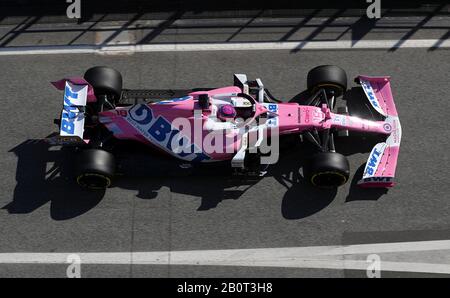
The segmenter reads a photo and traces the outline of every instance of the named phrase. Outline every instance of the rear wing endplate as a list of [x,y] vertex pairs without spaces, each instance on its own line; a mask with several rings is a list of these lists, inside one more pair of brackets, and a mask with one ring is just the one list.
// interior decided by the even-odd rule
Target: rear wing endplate
[[64,90],[63,107],[60,116],[60,120],[59,135],[47,141],[51,144],[56,145],[61,145],[83,143],[83,139],[85,118],[84,111],[85,113],[85,107],[87,103],[90,86],[81,82],[81,84],[76,84],[68,80],[64,80],[53,83],[59,90],[64,86]]

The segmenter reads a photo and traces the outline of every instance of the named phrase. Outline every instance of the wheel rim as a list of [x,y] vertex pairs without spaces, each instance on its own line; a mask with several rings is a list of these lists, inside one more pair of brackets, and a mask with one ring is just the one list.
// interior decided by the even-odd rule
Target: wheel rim
[[311,182],[314,186],[326,188],[338,187],[346,183],[348,178],[344,175],[338,172],[321,172],[323,173],[318,173],[312,176],[311,178]]
[[111,181],[109,177],[100,174],[94,173],[86,173],[79,175],[77,178],[77,183],[84,188],[97,190],[104,189],[110,186],[111,185]]

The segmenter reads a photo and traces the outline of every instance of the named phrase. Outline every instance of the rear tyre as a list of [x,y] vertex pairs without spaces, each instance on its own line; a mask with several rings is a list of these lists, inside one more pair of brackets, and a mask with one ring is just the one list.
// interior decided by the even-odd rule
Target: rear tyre
[[115,69],[103,66],[97,66],[89,69],[85,72],[84,77],[87,82],[94,88],[94,92],[96,96],[106,95],[109,99],[116,100],[120,98],[122,90],[122,77],[119,71],[115,70]]
[[314,68],[308,72],[307,79],[307,86],[308,90],[312,93],[316,92],[320,88],[324,88],[327,93],[333,92],[336,97],[340,96],[344,93],[347,88],[347,76],[344,70],[338,66],[330,65],[322,65]]
[[81,187],[92,190],[103,190],[111,186],[113,177],[115,173],[115,159],[112,153],[99,149],[87,149],[80,152],[77,158],[77,182]]
[[333,152],[321,152],[312,156],[304,168],[304,177],[314,186],[322,188],[331,188],[338,187],[345,184],[349,180],[350,168],[347,158],[341,154]]

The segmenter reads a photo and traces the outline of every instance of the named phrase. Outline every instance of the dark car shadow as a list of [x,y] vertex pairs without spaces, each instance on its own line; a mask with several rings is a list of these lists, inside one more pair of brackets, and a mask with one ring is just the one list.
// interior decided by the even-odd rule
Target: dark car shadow
[[388,189],[384,188],[362,188],[357,185],[358,182],[361,178],[363,174],[364,170],[366,164],[364,163],[357,169],[352,179],[349,192],[344,202],[361,201],[375,201],[388,192]]
[[73,218],[83,214],[98,204],[105,193],[99,193],[81,190],[73,181],[70,176],[71,170],[71,154],[70,150],[51,150],[47,143],[41,140],[27,140],[9,151],[17,155],[18,159],[16,174],[16,184],[11,202],[1,208],[12,214],[23,214],[32,212],[37,209],[50,202],[50,214],[52,219],[57,220],[63,220]]
[[[55,220],[65,220],[77,217],[87,212],[98,204],[104,196],[106,192],[93,192],[84,190],[78,187],[74,181],[73,170],[73,149],[67,148],[51,147],[42,140],[28,140],[10,150],[18,157],[16,173],[16,186],[14,190],[12,201],[1,208],[12,214],[23,214],[30,213],[50,202],[50,217]],[[120,177],[116,179],[115,187],[126,189],[137,190],[137,197],[141,199],[155,199],[162,187],[168,187],[171,192],[201,197],[201,203],[197,210],[204,211],[215,208],[224,200],[237,200],[260,179],[231,178],[219,169],[213,169],[205,175],[190,176],[189,171],[186,176],[149,178],[141,177]],[[336,191],[325,191],[314,189],[304,182],[299,169],[303,162],[304,155],[298,145],[290,139],[281,149],[281,157],[278,163],[269,169],[268,176],[272,176],[286,187],[286,192],[281,203],[282,215],[288,219],[302,218],[318,212],[329,204],[335,196]]]
[[[196,172],[193,176],[189,171],[184,174],[175,173],[171,176],[151,178],[135,177],[124,177],[117,180],[116,187],[138,191],[137,197],[144,199],[152,199],[156,198],[158,191],[162,186],[169,187],[171,192],[181,194],[196,196],[202,199],[197,211],[206,211],[217,207],[225,200],[236,200],[241,198],[245,192],[249,191],[260,179],[253,179],[230,176],[229,167],[222,165],[213,165],[212,167]],[[283,217],[287,219],[300,219],[318,212],[330,204],[336,195],[336,189],[323,190],[312,187],[302,177],[301,168],[308,155],[312,153],[312,148],[301,144],[299,136],[285,136],[280,141],[280,158],[277,164],[269,167],[266,177],[273,177],[287,189],[281,201],[281,212]]]
[[116,180],[115,187],[137,191],[136,197],[145,200],[157,199],[159,191],[164,187],[169,188],[171,193],[183,194],[190,196],[201,197],[201,202],[198,211],[206,211],[210,209],[215,208],[224,200],[238,200],[248,189],[254,185],[255,181],[235,179],[222,175],[207,176],[203,174],[199,174],[194,176],[156,177],[121,177]]
[[300,172],[306,158],[299,158],[300,151],[294,153],[280,161],[281,167],[274,167],[274,172],[270,174],[280,183],[286,187],[286,191],[283,197],[281,205],[281,212],[283,217],[287,219],[301,219],[312,215],[327,207],[334,199],[337,192],[337,188],[327,189],[321,189],[314,187],[308,182],[304,178]]
[[280,158],[277,164],[271,167],[267,175],[271,176],[287,189],[282,199],[281,206],[281,212],[283,217],[291,220],[304,218],[312,215],[327,207],[334,199],[337,192],[337,188],[327,189],[321,189],[314,187],[307,181],[303,178],[302,168],[309,156],[315,153],[315,150],[309,143],[301,142],[299,136],[292,136],[280,142]]

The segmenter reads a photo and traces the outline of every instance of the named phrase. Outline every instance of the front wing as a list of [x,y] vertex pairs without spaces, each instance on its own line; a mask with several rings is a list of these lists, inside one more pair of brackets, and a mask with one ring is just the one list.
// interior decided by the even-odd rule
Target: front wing
[[377,112],[386,117],[385,122],[385,129],[391,132],[386,141],[375,145],[370,154],[366,164],[362,179],[357,183],[362,187],[390,187],[394,186],[394,180],[397,164],[401,139],[401,135],[402,131],[397,111],[394,102],[390,85],[390,77],[377,77],[359,76],[357,79],[361,85],[371,105]]

